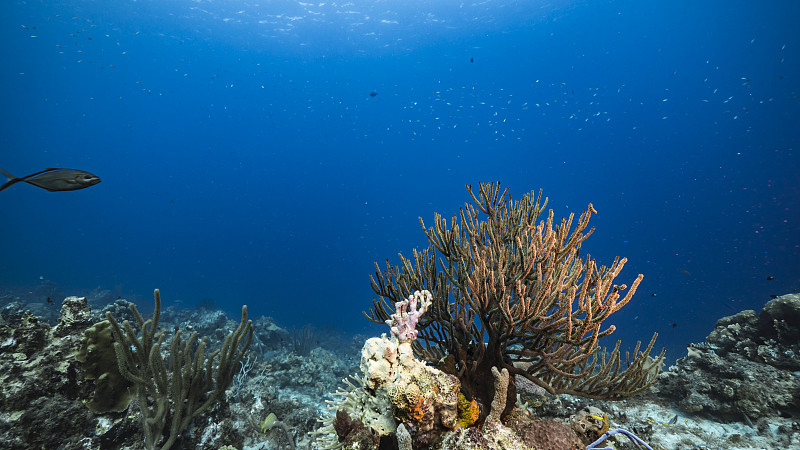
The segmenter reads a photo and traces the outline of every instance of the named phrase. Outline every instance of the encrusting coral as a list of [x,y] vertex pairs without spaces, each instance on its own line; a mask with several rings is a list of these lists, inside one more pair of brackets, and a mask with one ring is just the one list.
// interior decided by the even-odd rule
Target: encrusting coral
[[379,295],[367,317],[377,323],[387,322],[402,311],[393,312],[397,303],[405,300],[416,289],[427,289],[433,294],[425,316],[418,318],[413,344],[414,353],[433,364],[448,365],[461,382],[461,389],[468,399],[479,401],[484,421],[494,398],[492,368],[510,373],[503,418],[512,410],[516,395],[514,378],[522,376],[553,394],[565,393],[600,399],[619,400],[643,391],[656,382],[664,352],[654,359],[649,356],[656,339],[656,334],[642,352],[638,343],[632,355],[626,354],[626,368],[621,363],[619,341],[609,354],[598,345],[598,340],[611,334],[616,327],[601,325],[609,316],[628,303],[643,277],[637,276],[624,298],[625,284],[613,284],[627,260],[617,258],[610,267],[601,266],[589,255],[579,258],[580,246],[595,230],[586,231],[590,217],[596,212],[590,203],[572,232],[573,215],[556,223],[551,209],[545,220],[538,221],[548,201],[533,192],[516,201],[497,183],[481,183],[477,196],[467,185],[474,204],[467,203],[449,223],[439,214],[435,214],[434,227],[429,228],[420,220],[430,244],[425,251],[414,250],[413,259],[402,257],[399,266],[389,264],[372,278],[373,291]]
[[467,428],[475,423],[478,419],[480,414],[480,410],[476,401],[474,400],[467,400],[463,393],[458,393],[458,421],[455,427]]

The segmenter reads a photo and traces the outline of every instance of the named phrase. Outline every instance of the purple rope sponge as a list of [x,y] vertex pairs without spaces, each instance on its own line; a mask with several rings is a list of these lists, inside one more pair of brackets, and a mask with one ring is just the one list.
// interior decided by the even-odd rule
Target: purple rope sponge
[[617,429],[609,431],[605,433],[598,439],[587,447],[587,450],[614,450],[610,447],[597,447],[609,437],[616,434],[621,433],[628,437],[632,441],[636,444],[648,450],[653,450],[652,448],[639,438],[635,435],[629,431],[622,429]]

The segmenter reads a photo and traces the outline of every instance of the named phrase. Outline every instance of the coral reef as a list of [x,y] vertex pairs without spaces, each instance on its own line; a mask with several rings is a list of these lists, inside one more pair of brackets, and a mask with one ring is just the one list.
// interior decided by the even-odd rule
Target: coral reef
[[577,432],[584,444],[589,444],[597,439],[609,430],[609,418],[603,411],[596,407],[592,406],[587,406],[570,418],[570,427]]
[[348,389],[336,392],[339,399],[332,403],[331,414],[324,419],[327,427],[317,434],[328,435],[329,440],[322,439],[326,448],[342,448],[339,443],[361,440],[361,445],[377,444],[383,440],[395,440],[394,435],[399,423],[405,423],[405,431],[411,434],[414,446],[427,445],[441,434],[455,426],[458,420],[458,379],[428,366],[415,358],[408,342],[401,343],[395,338],[384,337],[370,338],[363,346],[361,360],[361,377],[355,378],[356,384],[346,380]]
[[136,392],[136,387],[120,373],[114,347],[110,321],[101,321],[86,329],[81,340],[81,347],[75,357],[77,361],[82,362],[86,379],[95,380],[95,392],[93,398],[85,404],[91,411],[99,413],[114,411],[119,412],[127,408],[131,399],[131,394]]
[[677,406],[686,413],[701,413],[723,420],[742,420],[758,422],[780,416],[788,418],[800,416],[800,324],[800,294],[788,294],[767,302],[759,314],[749,309],[718,320],[714,329],[703,343],[689,345],[687,357],[682,358],[663,375],[657,390],[661,396],[678,399]]
[[79,448],[83,436],[74,433],[66,434],[41,431],[70,429],[89,430],[94,429],[92,415],[80,400],[89,396],[89,387],[82,385],[82,369],[73,356],[79,344],[83,312],[88,306],[83,298],[70,297],[64,301],[62,312],[64,329],[53,330],[46,322],[28,312],[10,313],[11,322],[0,325],[0,426],[0,441],[7,450],[26,450],[32,448]]
[[640,274],[623,297],[627,285],[613,283],[627,261],[618,257],[610,267],[600,265],[588,255],[583,259],[578,256],[581,245],[595,230],[586,231],[591,215],[596,212],[590,203],[572,231],[573,215],[556,223],[552,209],[545,220],[539,220],[547,203],[533,191],[516,201],[497,183],[481,183],[477,195],[467,186],[473,203],[467,203],[449,223],[439,214],[435,214],[434,227],[428,228],[419,218],[430,245],[423,251],[414,250],[413,260],[401,256],[399,267],[388,263],[385,271],[378,270],[372,280],[373,291],[381,298],[374,300],[367,318],[377,323],[396,322],[412,289],[428,289],[434,294],[427,314],[419,319],[414,352],[434,365],[447,356],[454,359],[451,369],[461,382],[461,389],[468,399],[477,401],[482,410],[480,422],[484,420],[495,398],[492,369],[505,370],[512,375],[502,416],[509,414],[516,398],[515,378],[524,378],[553,394],[564,393],[600,399],[620,400],[644,391],[656,382],[664,351],[654,359],[649,356],[656,338],[656,334],[642,352],[638,343],[625,368],[620,360],[619,341],[609,354],[597,342],[615,331],[613,325],[603,326],[604,321],[630,301],[642,279]]
[[[141,420],[146,448],[168,450],[188,426],[192,419],[207,411],[224,397],[224,393],[232,381],[240,361],[251,343],[253,331],[252,322],[248,322],[246,305],[242,309],[242,319],[237,329],[226,337],[221,349],[205,357],[206,338],[201,339],[195,349],[193,345],[198,335],[194,331],[185,343],[181,339],[182,330],[178,329],[172,337],[168,370],[161,355],[161,347],[166,336],[158,327],[161,306],[159,290],[154,290],[155,308],[152,319],[145,321],[133,304],[130,308],[138,323],[139,331],[135,331],[127,320],[121,328],[111,313],[106,313],[114,340],[113,345],[121,375],[136,387],[137,406],[143,416]],[[168,434],[164,433],[168,425]]]
[[[387,321],[393,336],[367,339],[362,349],[360,369],[361,376],[353,378],[356,383],[346,380],[347,387],[336,392],[337,399],[329,403],[329,413],[321,418],[323,425],[316,433],[319,447],[327,449],[427,448],[444,450],[491,449],[580,449],[584,445],[576,433],[567,426],[558,422],[538,420],[525,410],[514,410],[501,421],[501,412],[506,410],[506,393],[510,379],[508,370],[493,368],[495,395],[485,423],[476,425],[480,412],[477,402],[467,400],[460,391],[460,383],[457,377],[430,366],[415,358],[412,347],[415,325],[425,311],[430,292],[415,292],[396,306],[397,314]],[[421,312],[412,316],[400,312],[418,311],[415,304],[422,301]]]
[[[435,450],[498,449],[585,449],[591,439],[600,435],[605,441],[590,448],[637,449],[648,445],[655,450],[705,448],[747,449],[754,448],[800,448],[799,379],[796,358],[798,351],[800,296],[792,293],[768,302],[760,312],[746,311],[720,319],[705,342],[690,345],[689,354],[662,376],[662,382],[640,395],[620,401],[605,401],[570,395],[553,395],[524,377],[513,376],[519,397],[508,414],[495,421],[497,410],[509,408],[496,393],[484,416],[493,418],[479,423],[480,405],[464,395],[446,360],[434,367],[412,354],[413,342],[400,343],[397,336],[374,338],[337,334],[328,330],[317,334],[306,357],[297,354],[288,333],[268,318],[255,319],[254,343],[260,341],[239,364],[223,400],[191,422],[171,449],[253,450],[345,448],[374,449],[427,448]],[[75,359],[83,347],[88,356],[90,345],[108,346],[95,338],[108,333],[103,325],[86,334],[110,312],[116,317],[136,320],[129,303],[121,298],[92,312],[84,297],[69,297],[61,303],[61,314],[49,321],[26,310],[25,296],[13,297],[0,313],[0,443],[7,449],[64,448],[139,450],[144,448],[139,409],[133,404],[123,411],[95,413],[86,406],[99,393],[89,372],[105,373]],[[175,310],[161,317],[161,327],[166,330],[163,348],[169,349],[178,327],[209,332],[207,349],[224,347],[224,338],[242,323],[222,320],[219,310]],[[511,385],[512,373],[507,382],[501,368],[496,368],[487,383],[498,392]],[[333,396],[328,395],[349,373],[359,373]],[[316,418],[326,411],[325,399],[330,401],[322,427]],[[643,440],[636,444],[627,435],[629,431]],[[417,318],[423,322],[430,309]]]
[[[788,294],[767,302],[759,312],[747,310],[720,319],[704,341],[688,345],[687,355],[660,375],[661,380],[646,393],[622,402],[594,402],[592,406],[597,406],[607,413],[611,428],[623,428],[634,433],[655,449],[724,448],[729,449],[776,448],[800,448],[800,371],[796,370],[800,331],[800,294]],[[582,399],[563,396],[553,399],[548,398],[535,409],[538,414],[564,417],[560,410],[587,406]],[[619,444],[615,448],[636,448],[622,432],[608,439]]]
[[[101,405],[117,405],[117,394],[110,395],[98,381],[106,376],[112,365],[99,362],[98,347],[106,347],[102,353],[116,361],[113,351],[108,351],[109,322],[90,328],[100,315],[98,311],[92,312],[85,297],[68,297],[63,301],[60,315],[53,328],[41,318],[26,311],[24,302],[12,302],[6,305],[6,314],[0,326],[0,440],[4,449],[17,450],[36,448],[143,449],[141,426],[137,407],[117,412]],[[172,448],[217,449],[227,444],[242,448],[242,435],[234,428],[225,404],[208,412],[202,425],[190,428]],[[106,310],[127,311],[128,302],[118,300]],[[232,324],[226,323],[219,331],[230,330]]]

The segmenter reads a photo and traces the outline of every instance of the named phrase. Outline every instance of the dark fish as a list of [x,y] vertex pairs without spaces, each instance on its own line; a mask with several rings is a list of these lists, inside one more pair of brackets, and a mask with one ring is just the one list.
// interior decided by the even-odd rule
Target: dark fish
[[775,279],[774,278],[773,276],[767,276],[766,279],[767,281],[771,281]]
[[377,92],[370,92],[370,97],[374,97],[377,96]]
[[475,62],[474,61],[474,57],[471,57],[470,60],[471,63]]
[[61,191],[67,191],[83,189],[95,185],[101,181],[99,177],[88,172],[79,170],[62,168],[49,168],[42,171],[20,178],[14,176],[4,170],[0,170],[9,180],[0,187],[0,191],[4,190],[13,185],[19,182],[24,182],[46,190],[50,192]]

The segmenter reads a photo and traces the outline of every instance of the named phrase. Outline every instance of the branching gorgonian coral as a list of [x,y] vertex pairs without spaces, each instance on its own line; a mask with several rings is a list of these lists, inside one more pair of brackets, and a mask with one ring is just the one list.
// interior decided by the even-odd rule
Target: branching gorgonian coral
[[412,344],[417,355],[450,371],[459,377],[464,395],[481,403],[484,417],[492,402],[494,393],[493,367],[508,370],[512,380],[507,390],[506,415],[515,403],[514,376],[522,376],[552,393],[567,393],[593,398],[618,400],[641,392],[656,382],[664,352],[654,359],[649,356],[656,339],[655,334],[643,352],[638,342],[633,354],[626,353],[623,368],[619,341],[610,353],[598,345],[599,339],[611,334],[616,327],[602,324],[612,314],[628,303],[642,279],[640,274],[629,287],[614,282],[627,260],[619,257],[609,267],[601,266],[589,255],[579,257],[580,246],[595,229],[586,231],[591,215],[597,212],[590,203],[571,232],[574,215],[555,223],[553,210],[540,220],[547,202],[533,191],[516,201],[497,183],[482,183],[477,195],[467,186],[473,202],[466,204],[449,222],[437,213],[430,229],[420,220],[430,244],[425,251],[414,250],[413,260],[400,256],[400,266],[388,263],[384,271],[378,270],[372,280],[373,291],[381,298],[374,301],[367,318],[382,325],[395,311],[394,303],[404,300],[416,290],[428,289],[433,295],[433,302],[417,325],[418,337]]

